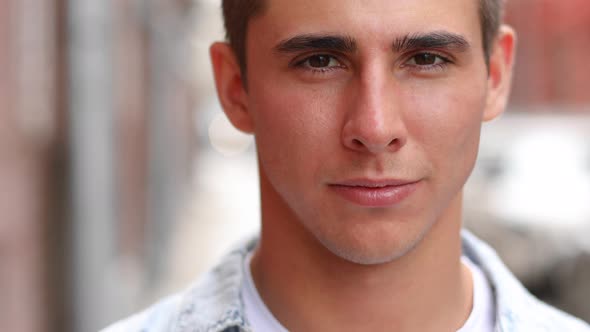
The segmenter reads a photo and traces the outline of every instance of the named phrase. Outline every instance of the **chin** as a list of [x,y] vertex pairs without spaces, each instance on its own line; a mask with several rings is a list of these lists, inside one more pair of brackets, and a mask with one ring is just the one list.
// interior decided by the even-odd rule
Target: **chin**
[[389,263],[397,260],[411,252],[422,240],[429,229],[425,229],[416,233],[416,229],[411,231],[403,230],[394,231],[390,230],[386,230],[374,231],[372,235],[362,231],[360,235],[340,234],[340,236],[326,236],[326,234],[314,234],[317,240],[330,252],[339,258],[352,263],[362,265],[379,265]]

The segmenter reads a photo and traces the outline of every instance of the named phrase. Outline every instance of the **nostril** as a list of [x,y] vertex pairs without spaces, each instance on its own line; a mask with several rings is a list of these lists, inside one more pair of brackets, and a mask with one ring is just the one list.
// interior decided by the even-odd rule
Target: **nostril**
[[392,140],[391,140],[389,144],[388,145],[389,148],[399,149],[406,144],[406,139],[404,138],[396,138]]
[[352,140],[352,142],[354,146],[354,147],[359,148],[364,146],[364,145],[360,140],[355,138],[355,139]]

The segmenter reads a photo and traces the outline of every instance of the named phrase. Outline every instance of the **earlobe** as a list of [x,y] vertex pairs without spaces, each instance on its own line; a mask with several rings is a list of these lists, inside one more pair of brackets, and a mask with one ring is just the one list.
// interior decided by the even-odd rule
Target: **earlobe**
[[510,92],[516,43],[516,36],[514,30],[508,26],[501,26],[497,37],[494,43],[490,56],[489,65],[488,88],[487,105],[483,116],[484,121],[490,121],[503,113],[506,107]]
[[210,48],[210,55],[218,98],[225,113],[231,123],[239,130],[248,133],[253,133],[253,123],[251,115],[248,109],[247,96],[239,65],[234,53],[229,44],[222,42],[216,42]]

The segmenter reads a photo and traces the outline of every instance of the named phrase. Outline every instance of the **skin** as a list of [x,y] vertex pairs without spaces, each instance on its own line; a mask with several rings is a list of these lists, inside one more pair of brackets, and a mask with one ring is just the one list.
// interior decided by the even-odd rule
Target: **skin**
[[[504,110],[509,89],[515,38],[509,27],[502,27],[494,46],[488,69],[484,58],[476,0],[370,0],[366,1],[344,0],[270,0],[264,13],[250,21],[247,39],[247,61],[248,81],[244,82],[234,55],[227,43],[216,43],[210,49],[219,98],[228,117],[236,128],[255,135],[259,162],[262,211],[261,240],[251,266],[256,285],[264,301],[276,318],[290,331],[454,331],[461,327],[469,315],[472,304],[472,283],[470,273],[460,262],[460,240],[462,188],[472,169],[476,158],[482,121],[493,119]],[[409,195],[387,206],[367,206],[345,199],[336,188],[359,179],[366,181],[394,180],[412,184]],[[440,45],[425,45],[423,36],[433,37],[447,36]],[[421,41],[418,47],[398,47],[408,38]],[[326,37],[348,43],[346,48],[325,43]],[[301,40],[323,40],[319,48]]]

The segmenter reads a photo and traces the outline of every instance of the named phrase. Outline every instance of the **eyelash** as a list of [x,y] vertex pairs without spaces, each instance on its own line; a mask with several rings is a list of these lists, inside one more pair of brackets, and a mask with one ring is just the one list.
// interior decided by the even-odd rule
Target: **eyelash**
[[[346,68],[346,67],[338,58],[338,57],[331,54],[321,53],[309,55],[300,60],[294,61],[290,66],[292,67],[310,71],[310,72],[320,74],[324,74],[330,72],[334,70]],[[319,57],[321,56],[327,57],[331,60],[335,60],[340,64],[337,66],[322,68],[315,68],[305,64],[315,57]]]
[[[420,51],[407,56],[406,59],[401,66],[401,68],[407,68],[412,71],[418,73],[429,73],[445,69],[447,66],[454,63],[450,58],[433,51]],[[306,56],[303,59],[294,61],[290,66],[291,67],[297,68],[308,71],[314,74],[325,74],[334,70],[347,68],[338,58],[339,57],[329,54],[319,53]],[[305,64],[314,57],[318,57],[320,56],[324,56],[336,61],[341,65],[337,66],[323,68],[315,68]],[[428,65],[407,64],[410,60],[419,55],[432,55],[442,62]]]
[[[444,69],[451,64],[455,63],[448,57],[432,51],[422,51],[420,52],[414,53],[409,56],[406,61],[402,64],[402,68],[408,67],[410,70],[425,73],[429,73],[435,71],[439,71]],[[436,58],[441,60],[442,62],[429,65],[419,65],[407,64],[410,60],[419,55],[431,55],[436,57]]]

